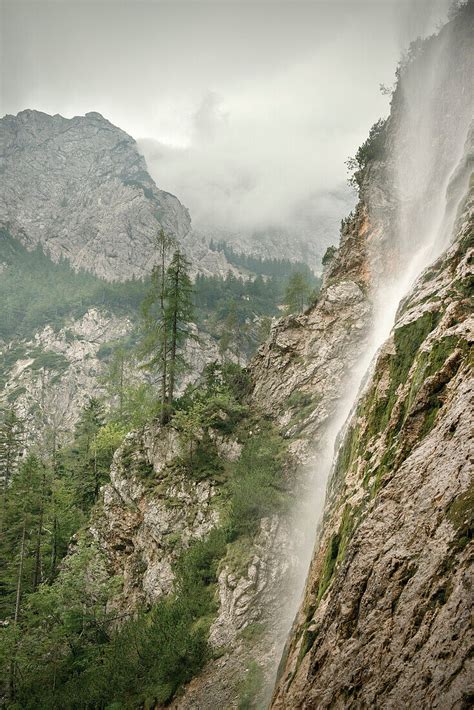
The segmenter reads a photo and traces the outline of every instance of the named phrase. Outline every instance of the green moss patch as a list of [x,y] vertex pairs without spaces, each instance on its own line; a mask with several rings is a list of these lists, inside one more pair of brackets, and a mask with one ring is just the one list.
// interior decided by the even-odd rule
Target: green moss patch
[[472,540],[474,536],[474,486],[471,485],[467,491],[456,498],[451,504],[447,512],[447,516],[456,531],[456,537],[454,543],[454,548],[459,551],[463,550]]

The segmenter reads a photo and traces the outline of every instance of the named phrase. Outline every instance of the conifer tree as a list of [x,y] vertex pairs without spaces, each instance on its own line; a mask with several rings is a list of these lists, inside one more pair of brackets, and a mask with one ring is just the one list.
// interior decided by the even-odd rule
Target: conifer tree
[[45,507],[48,494],[49,481],[45,467],[37,457],[30,454],[19,468],[7,490],[6,502],[3,519],[4,526],[0,550],[2,561],[2,575],[1,579],[2,595],[2,605],[6,614],[12,614],[16,620],[19,614],[21,598],[24,591],[33,591],[41,580]]
[[127,368],[130,359],[129,354],[123,345],[118,345],[113,352],[107,371],[100,381],[104,385],[108,395],[115,405],[115,414],[119,421],[123,421],[125,412],[127,383]]
[[76,426],[75,441],[73,452],[73,465],[78,501],[84,508],[90,506],[97,498],[100,486],[106,476],[97,453],[96,441],[98,432],[104,425],[105,420],[103,406],[97,398],[90,398],[82,413]]
[[163,424],[167,417],[166,406],[168,398],[168,363],[169,335],[166,325],[166,264],[169,252],[175,244],[175,240],[171,236],[167,236],[162,228],[156,239],[156,244],[158,255],[158,261],[152,269],[149,291],[142,304],[142,327],[143,333],[141,345],[139,351],[140,355],[145,361],[145,367],[152,371],[158,371],[161,379],[161,420]]
[[296,271],[289,278],[284,298],[288,313],[295,313],[302,312],[309,303],[311,291],[311,286],[305,275],[301,272]]
[[169,372],[168,393],[168,403],[170,407],[173,401],[177,375],[186,368],[183,351],[187,340],[193,336],[190,326],[193,316],[193,291],[189,273],[190,263],[181,251],[176,250],[166,273],[165,296],[166,300],[165,317],[165,326],[164,331],[168,333],[169,341],[169,347],[168,368]]

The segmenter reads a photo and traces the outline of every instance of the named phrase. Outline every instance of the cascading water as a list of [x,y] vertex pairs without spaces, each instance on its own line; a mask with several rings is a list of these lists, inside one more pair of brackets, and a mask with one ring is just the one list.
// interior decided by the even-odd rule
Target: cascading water
[[445,251],[450,241],[459,203],[465,198],[473,156],[470,127],[473,105],[472,89],[473,59],[470,45],[474,7],[471,1],[462,15],[446,25],[437,35],[421,43],[417,51],[403,66],[397,88],[393,97],[391,115],[386,124],[385,193],[390,194],[391,204],[368,205],[369,214],[384,225],[381,236],[370,244],[372,321],[365,348],[344,384],[343,392],[325,435],[324,443],[317,452],[317,467],[311,474],[312,493],[298,509],[294,519],[294,527],[307,542],[300,556],[300,576],[291,580],[293,592],[287,611],[287,631],[295,616],[301,597],[317,534],[317,526],[324,503],[324,492],[334,464],[335,454],[364,385],[368,383],[378,352],[393,328],[399,306],[421,273]]

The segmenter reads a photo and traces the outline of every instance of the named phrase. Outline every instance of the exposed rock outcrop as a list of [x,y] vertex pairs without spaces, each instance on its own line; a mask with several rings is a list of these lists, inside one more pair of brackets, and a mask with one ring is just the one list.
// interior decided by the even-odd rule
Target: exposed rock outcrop
[[[213,501],[217,489],[208,481],[193,482],[183,475],[176,474],[169,468],[179,453],[178,439],[174,430],[162,430],[152,427],[143,433],[129,434],[116,456],[111,469],[111,481],[102,490],[102,505],[96,510],[91,532],[106,555],[112,574],[122,577],[123,586],[120,596],[114,599],[114,605],[121,609],[133,610],[143,603],[151,603],[172,591],[174,578],[172,566],[180,552],[194,539],[203,539],[219,522],[219,512]],[[154,480],[152,488],[148,485],[151,476]]]
[[[54,433],[57,444],[69,440],[83,408],[91,397],[107,395],[100,379],[107,373],[108,363],[102,352],[103,347],[107,348],[133,333],[134,325],[129,317],[116,315],[92,307],[80,318],[69,318],[63,327],[55,330],[50,326],[40,329],[31,340],[16,340],[0,347],[0,354],[3,359],[0,375],[1,390],[0,401],[4,406],[13,402],[19,415],[27,421],[28,441],[48,431]],[[177,389],[178,394],[182,393],[187,385],[197,380],[207,364],[220,358],[218,343],[208,333],[201,333],[194,327],[197,340],[189,339],[185,349],[185,358],[190,367],[180,378]],[[138,383],[146,380],[147,374],[132,359],[127,366],[127,376],[130,382]]]
[[472,597],[472,501],[474,381],[469,353],[474,337],[473,303],[468,290],[472,281],[474,202],[472,198],[459,221],[457,239],[445,255],[423,274],[401,309],[392,335],[381,351],[372,378],[351,421],[331,478],[320,541],[312,564],[305,599],[295,624],[273,704],[275,708],[385,707],[452,708],[468,707],[472,693],[470,609]]
[[[277,419],[278,423],[294,441],[292,447],[302,462],[307,461],[323,438],[337,402],[343,392],[351,373],[366,345],[372,310],[368,287],[371,264],[367,245],[381,229],[377,221],[370,218],[364,196],[354,218],[347,223],[341,236],[341,242],[337,255],[328,268],[317,304],[305,313],[280,320],[274,326],[270,336],[254,358],[251,371],[255,383],[254,397],[265,410]],[[375,204],[371,212],[377,214]]]
[[104,371],[104,363],[100,356],[100,347],[106,343],[122,338],[132,330],[132,323],[128,318],[115,316],[91,308],[82,318],[69,320],[64,327],[55,332],[50,325],[38,331],[33,339],[15,341],[0,348],[3,360],[2,375],[4,386],[1,393],[1,401],[15,403],[18,414],[27,420],[29,438],[46,430],[54,431],[58,442],[71,435],[80,412],[90,397],[101,392],[97,380]]

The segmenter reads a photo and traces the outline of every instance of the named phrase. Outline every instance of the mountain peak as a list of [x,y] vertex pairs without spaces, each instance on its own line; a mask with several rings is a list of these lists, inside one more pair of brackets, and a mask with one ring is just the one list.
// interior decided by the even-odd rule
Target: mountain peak
[[55,261],[65,256],[75,268],[85,268],[108,280],[123,280],[133,276],[141,277],[151,269],[154,235],[162,228],[181,242],[191,229],[189,213],[176,197],[159,189],[149,174],[145,160],[138,151],[134,139],[96,112],[69,119],[26,108],[16,116],[6,116],[0,120],[0,155],[3,171],[0,198],[0,224],[29,249],[40,244]]

